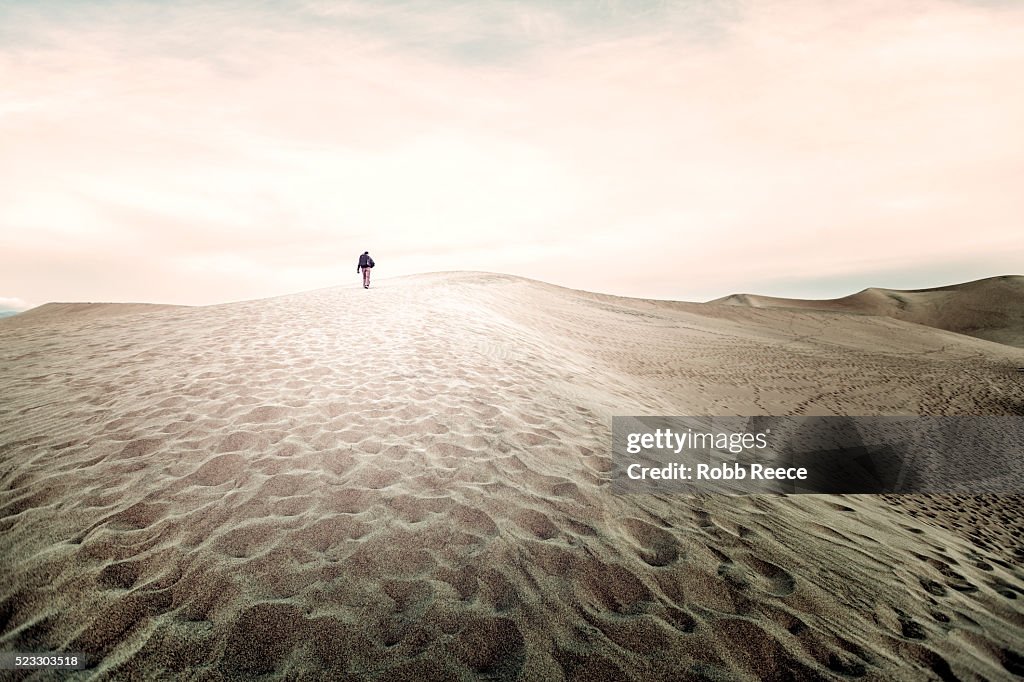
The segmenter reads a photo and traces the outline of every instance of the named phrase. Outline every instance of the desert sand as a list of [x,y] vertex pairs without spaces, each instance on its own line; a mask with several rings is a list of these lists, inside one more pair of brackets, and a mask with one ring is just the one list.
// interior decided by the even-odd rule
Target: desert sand
[[[947,330],[971,311],[954,296],[929,320],[877,311],[664,302],[597,295],[510,276],[479,273],[435,273],[246,302],[200,307],[54,304],[0,322],[0,650],[87,652],[92,667],[59,679],[232,678],[461,680],[1005,679],[1024,673],[1024,525],[1020,497],[885,496],[615,496],[608,489],[612,415],[1024,414],[1024,354],[1012,324],[973,337]],[[1009,309],[1024,310],[1019,279],[1008,281],[1018,293]],[[903,310],[925,309],[932,294],[921,294]]]

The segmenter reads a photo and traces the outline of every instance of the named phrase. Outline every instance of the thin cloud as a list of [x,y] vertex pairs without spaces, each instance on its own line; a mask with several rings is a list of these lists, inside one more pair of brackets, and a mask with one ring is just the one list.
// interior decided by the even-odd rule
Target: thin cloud
[[15,311],[20,311],[25,310],[31,307],[25,300],[17,297],[12,297],[0,296],[0,310]]

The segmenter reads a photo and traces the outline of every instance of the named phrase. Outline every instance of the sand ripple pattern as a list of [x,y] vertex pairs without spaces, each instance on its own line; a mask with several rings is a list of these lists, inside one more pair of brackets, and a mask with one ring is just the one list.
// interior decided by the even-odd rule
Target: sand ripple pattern
[[143,308],[79,315],[73,310],[0,325],[0,648],[34,651],[79,650],[95,656],[96,665],[70,677],[231,679],[263,676],[429,680],[1004,679],[1024,672],[1024,536],[1018,499],[821,497],[670,498],[612,495],[607,488],[612,414],[1021,413],[1024,388],[1005,368],[1023,363],[1021,350],[881,318],[618,299],[497,275],[458,273],[380,281],[373,289],[337,288],[265,300],[198,308]]

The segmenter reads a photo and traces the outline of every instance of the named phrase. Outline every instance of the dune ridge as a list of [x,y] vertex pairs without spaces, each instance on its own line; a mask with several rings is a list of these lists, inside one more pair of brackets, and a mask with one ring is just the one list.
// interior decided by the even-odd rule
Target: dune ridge
[[711,303],[767,308],[800,309],[883,316],[972,336],[1017,347],[1024,347],[1024,276],[1004,275],[965,283],[927,289],[905,290],[870,288],[842,298],[817,300],[783,298],[748,294],[734,294],[711,301]]
[[7,318],[0,318],[0,322],[8,328],[32,324],[62,324],[69,319],[83,320],[110,317],[142,312],[152,312],[174,308],[183,308],[187,306],[180,306],[160,304],[136,303],[50,302],[18,313]]
[[608,491],[610,420],[614,414],[1023,414],[1024,386],[1012,369],[1024,364],[1024,350],[884,317],[617,298],[489,273],[435,273],[254,301],[193,308],[135,309],[98,317],[65,311],[37,324],[0,325],[0,648],[34,651],[84,651],[94,660],[77,678],[304,676],[355,679],[641,680],[789,678],[839,680],[1007,678],[1024,670],[1024,535],[1019,498],[806,496],[695,497],[615,496]]

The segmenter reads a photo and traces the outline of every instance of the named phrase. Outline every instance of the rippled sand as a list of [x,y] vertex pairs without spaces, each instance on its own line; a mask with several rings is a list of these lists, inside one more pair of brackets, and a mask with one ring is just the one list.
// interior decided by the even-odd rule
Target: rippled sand
[[579,292],[512,277],[475,273],[443,273],[210,307],[52,305],[0,322],[0,650],[87,652],[93,666],[76,676],[218,679],[261,675],[339,679],[675,680],[684,679],[1005,679],[1024,672],[1024,535],[1021,498],[817,496],[685,497],[613,496],[608,488],[610,421],[617,414],[1024,414],[1024,350],[879,316],[634,300]]

